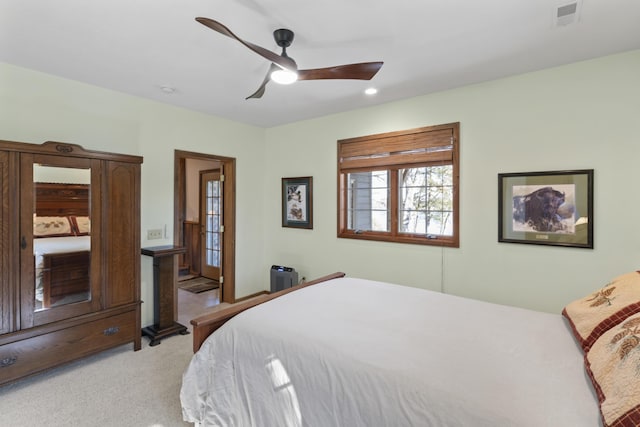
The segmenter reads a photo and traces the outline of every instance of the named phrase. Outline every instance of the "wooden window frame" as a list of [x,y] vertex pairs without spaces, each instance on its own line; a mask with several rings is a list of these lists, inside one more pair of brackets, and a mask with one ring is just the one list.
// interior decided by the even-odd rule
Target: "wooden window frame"
[[[338,238],[345,238],[450,247],[459,248],[459,122],[340,140],[338,142],[337,176],[338,188],[338,227],[337,234]],[[398,169],[435,166],[452,165],[453,201],[453,230],[451,236],[425,234],[399,233]],[[347,228],[348,217],[347,206],[348,185],[346,181],[348,173],[373,171],[374,170],[390,170],[390,232],[353,230]]]

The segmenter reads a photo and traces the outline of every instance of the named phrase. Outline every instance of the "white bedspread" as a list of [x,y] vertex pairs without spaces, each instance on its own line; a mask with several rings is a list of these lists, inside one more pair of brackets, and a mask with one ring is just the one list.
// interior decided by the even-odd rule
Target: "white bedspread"
[[34,245],[36,292],[36,299],[41,302],[43,298],[42,278],[43,258],[44,254],[73,252],[90,250],[91,239],[89,235],[84,236],[74,236],[52,237],[34,239]]
[[497,305],[413,288],[345,277],[298,290],[238,315],[209,337],[184,374],[181,395],[184,420],[208,426],[254,426],[258,427],[311,426],[377,427],[381,426],[550,427],[587,427],[600,425],[597,401],[584,372],[582,356],[562,316]]

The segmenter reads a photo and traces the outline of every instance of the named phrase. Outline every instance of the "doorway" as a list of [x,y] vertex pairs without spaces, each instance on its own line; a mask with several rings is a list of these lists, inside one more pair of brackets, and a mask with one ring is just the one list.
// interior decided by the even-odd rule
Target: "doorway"
[[[235,159],[229,157],[175,150],[174,163],[174,244],[178,246],[192,247],[198,247],[197,262],[201,276],[207,264],[217,264],[217,271],[207,270],[206,274],[216,276],[219,280],[219,302],[235,303]],[[218,175],[210,182],[218,182],[218,196],[213,196],[215,183],[211,189],[212,198],[204,203],[213,203],[217,200],[219,208],[217,216],[213,214],[214,209],[210,210],[212,214],[208,216],[206,211],[202,214],[203,208],[197,209],[197,218],[191,218],[194,214],[190,211],[188,215],[187,182],[193,174],[197,174],[198,189],[201,181],[206,174],[200,171],[209,171],[219,169]],[[194,172],[190,164],[202,164],[202,168],[198,170],[199,165]],[[190,238],[191,234],[198,236],[198,244],[194,246],[193,242],[197,238]],[[214,224],[216,220],[219,227],[215,229]],[[211,234],[205,234],[208,228]]]

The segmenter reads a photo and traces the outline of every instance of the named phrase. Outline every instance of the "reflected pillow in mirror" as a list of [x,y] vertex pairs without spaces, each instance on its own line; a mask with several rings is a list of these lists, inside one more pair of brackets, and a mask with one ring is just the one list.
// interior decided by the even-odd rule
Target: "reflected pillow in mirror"
[[62,216],[34,216],[33,231],[34,237],[50,237],[73,236],[74,234],[69,218]]

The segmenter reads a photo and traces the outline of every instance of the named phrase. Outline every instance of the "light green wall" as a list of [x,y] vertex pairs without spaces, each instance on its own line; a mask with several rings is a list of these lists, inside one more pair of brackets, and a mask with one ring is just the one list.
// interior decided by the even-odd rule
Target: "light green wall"
[[[635,219],[640,206],[635,187],[640,180],[638,174],[640,113],[640,50],[590,61],[274,128],[261,129],[0,63],[0,139],[39,143],[50,139],[79,144],[89,149],[142,155],[142,235],[149,229],[168,227],[170,233],[173,225],[173,155],[175,149],[235,157],[237,161],[236,297],[242,297],[268,288],[268,269],[271,264],[291,265],[309,279],[340,269],[349,275],[389,281],[509,304],[557,312],[565,303],[601,285],[615,275],[638,268],[640,225]],[[461,248],[453,249],[336,239],[336,141],[340,139],[456,121],[461,122]],[[504,172],[576,169],[595,168],[595,250],[591,250],[497,243],[497,173]],[[280,227],[280,178],[311,175],[314,179],[314,230],[289,229]],[[142,256],[143,326],[152,323],[152,260]],[[143,246],[172,243],[168,240],[141,241]]]
[[[142,246],[153,246],[172,243],[173,211],[174,149],[233,157],[237,159],[237,186],[236,209],[238,226],[236,236],[236,280],[237,294],[241,296],[261,291],[266,287],[261,269],[263,255],[261,245],[256,245],[256,237],[264,234],[264,223],[257,213],[263,211],[261,189],[255,184],[261,181],[265,172],[264,153],[264,129],[257,128],[135,97],[5,64],[0,64],[0,139],[34,143],[38,144],[50,140],[79,144],[85,148],[143,156],[141,210]],[[141,255],[142,271],[143,326],[153,323],[152,260]],[[160,228],[166,225],[170,239],[146,241],[146,230]]]
[[[640,268],[640,222],[636,220],[640,207],[638,162],[640,158],[640,50],[604,58],[493,81],[393,103],[268,129],[266,135],[268,169],[265,181],[265,265],[278,264],[293,266],[304,276],[311,278],[335,271],[343,271],[352,276],[388,281],[502,303],[558,313],[566,303],[603,285],[614,276]],[[461,122],[460,249],[445,249],[413,245],[337,239],[337,204],[336,141],[340,139],[457,121]],[[595,250],[502,243],[497,243],[497,173],[508,172],[583,169],[595,169]],[[313,175],[314,230],[280,228],[280,178]]]

